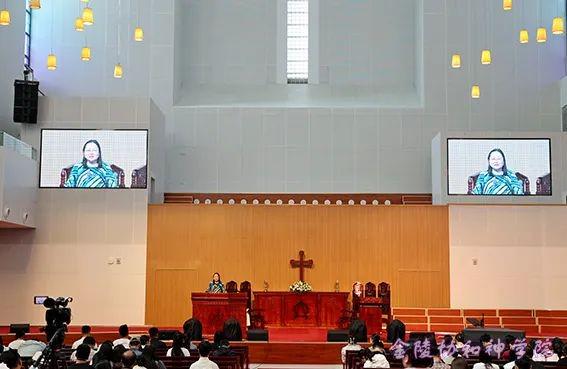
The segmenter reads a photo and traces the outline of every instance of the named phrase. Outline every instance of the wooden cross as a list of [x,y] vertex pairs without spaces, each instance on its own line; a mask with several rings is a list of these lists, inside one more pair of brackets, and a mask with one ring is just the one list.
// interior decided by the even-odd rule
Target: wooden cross
[[295,260],[291,259],[290,264],[292,268],[299,268],[300,272],[300,281],[304,281],[304,269],[307,268],[312,268],[313,266],[313,261],[312,259],[308,260],[305,260],[305,254],[303,250],[302,249],[299,253],[299,260]]

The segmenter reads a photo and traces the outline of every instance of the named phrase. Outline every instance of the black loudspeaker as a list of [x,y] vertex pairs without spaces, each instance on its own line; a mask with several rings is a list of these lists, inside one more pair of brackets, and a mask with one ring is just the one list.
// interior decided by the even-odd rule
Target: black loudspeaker
[[249,341],[269,341],[269,339],[268,330],[264,329],[249,329],[247,335],[248,342]]
[[517,339],[521,339],[525,338],[525,331],[511,329],[501,328],[467,328],[463,330],[463,338],[466,343],[469,340],[474,343],[480,343],[480,337],[484,334],[490,335],[491,339],[496,340],[501,339],[502,343],[507,335],[511,335]]
[[15,90],[14,94],[14,98],[13,121],[19,123],[28,123],[35,124],[37,123],[38,107],[38,100],[39,82],[35,81],[15,80],[14,85]]
[[158,334],[158,339],[161,340],[173,340],[174,336],[179,333],[181,333],[177,330],[160,330]]
[[29,333],[30,331],[30,324],[10,324],[10,329],[9,333],[15,333],[20,332]]
[[334,330],[328,330],[327,333],[327,341],[330,342],[348,342],[349,335],[349,331],[347,330],[343,330],[338,329]]

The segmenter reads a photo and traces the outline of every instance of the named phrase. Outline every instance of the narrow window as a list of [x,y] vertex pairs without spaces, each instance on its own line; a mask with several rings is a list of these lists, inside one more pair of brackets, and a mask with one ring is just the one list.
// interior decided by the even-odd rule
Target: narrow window
[[308,84],[308,48],[309,26],[308,22],[309,18],[309,4],[308,0],[287,0],[287,78],[288,84]]

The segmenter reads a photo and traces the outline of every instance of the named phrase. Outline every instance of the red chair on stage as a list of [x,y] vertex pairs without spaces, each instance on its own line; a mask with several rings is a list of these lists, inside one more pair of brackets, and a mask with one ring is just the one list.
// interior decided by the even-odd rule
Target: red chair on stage
[[377,297],[376,289],[376,285],[374,283],[370,282],[369,282],[365,284],[365,290],[364,297]]
[[227,285],[226,289],[228,293],[237,293],[238,291],[238,286],[237,282],[233,281],[229,281],[227,284]]

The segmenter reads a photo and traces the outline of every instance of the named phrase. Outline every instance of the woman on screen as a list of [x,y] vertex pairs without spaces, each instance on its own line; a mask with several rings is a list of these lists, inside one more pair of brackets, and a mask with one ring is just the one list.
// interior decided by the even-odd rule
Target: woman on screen
[[118,176],[107,163],[103,162],[101,150],[99,142],[95,140],[88,140],[83,147],[83,158],[81,162],[72,166],[69,177],[65,183],[65,187],[86,188],[114,188],[118,187]]
[[223,284],[220,278],[220,274],[216,271],[213,275],[213,279],[212,280],[209,284],[209,286],[206,292],[211,293],[222,293],[226,292]]
[[477,195],[524,195],[523,183],[515,174],[515,172],[507,168],[505,156],[501,149],[496,148],[490,151],[488,157],[488,168],[486,172],[481,172],[478,177],[475,185],[472,191],[472,194]]

